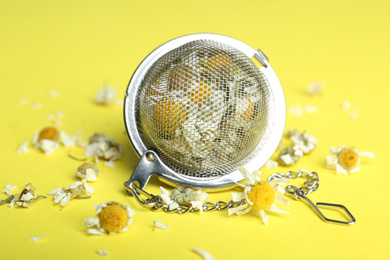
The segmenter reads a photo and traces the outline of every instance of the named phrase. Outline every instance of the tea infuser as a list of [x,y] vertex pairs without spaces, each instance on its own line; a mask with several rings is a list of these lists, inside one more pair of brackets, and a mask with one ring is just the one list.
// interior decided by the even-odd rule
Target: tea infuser
[[[134,183],[140,189],[144,189],[151,175],[155,174],[163,181],[172,185],[218,190],[234,187],[243,178],[236,168],[241,165],[250,170],[258,169],[270,158],[280,141],[283,133],[286,115],[286,106],[282,87],[266,56],[260,51],[255,50],[246,44],[230,37],[214,34],[193,34],[174,39],[164,44],[149,54],[136,70],[131,79],[126,93],[124,107],[124,118],[129,138],[140,159],[130,179],[125,184],[128,192],[134,194]],[[259,64],[257,66],[252,58]]]
[[[251,171],[257,170],[267,162],[279,144],[283,133],[286,116],[286,106],[283,91],[279,80],[264,54],[260,50],[256,51],[245,43],[229,37],[215,34],[193,34],[174,39],[160,46],[145,58],[132,76],[126,92],[124,107],[124,118],[129,138],[140,159],[130,179],[124,184],[129,195],[133,195],[142,204],[150,207],[155,210],[161,208],[167,212],[176,211],[182,213],[199,211],[189,206],[181,205],[171,211],[163,202],[160,196],[155,196],[144,190],[152,174],[157,175],[160,180],[171,185],[205,189],[214,191],[243,186],[240,182],[244,178],[236,167],[242,166]],[[203,211],[222,210],[242,205],[245,201],[236,202],[205,202],[202,207]],[[141,195],[147,197],[144,201]],[[296,193],[301,196],[306,194]]]

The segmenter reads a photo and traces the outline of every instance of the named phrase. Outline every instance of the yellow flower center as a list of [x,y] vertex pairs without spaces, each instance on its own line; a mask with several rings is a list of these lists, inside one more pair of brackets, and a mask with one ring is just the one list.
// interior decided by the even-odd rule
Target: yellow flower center
[[192,102],[194,102],[198,104],[202,103],[204,99],[205,101],[210,95],[211,90],[210,88],[206,83],[200,82],[199,87],[189,94],[190,97]]
[[171,100],[160,100],[154,108],[154,114],[157,125],[164,131],[170,133],[174,133],[177,128],[186,120],[185,114],[186,114],[185,108],[179,103],[175,102]]
[[57,141],[59,138],[59,132],[56,128],[52,127],[47,127],[43,129],[42,129],[39,134],[38,140],[42,140],[44,139],[53,141]]
[[128,215],[126,209],[125,209],[119,204],[111,204],[106,207],[101,211],[99,215],[100,223],[101,227],[108,232],[117,232],[123,228],[127,226],[128,220]]
[[269,209],[272,204],[274,201],[275,195],[275,191],[267,181],[262,181],[255,183],[255,184],[252,188],[252,190],[248,192],[248,199],[253,203],[252,208],[256,209],[257,210],[262,210]]
[[254,111],[254,105],[252,101],[248,98],[247,97],[245,104],[245,110],[241,116],[241,117],[243,120],[244,121],[249,121],[253,115]]
[[357,166],[358,164],[359,159],[359,155],[352,149],[348,148],[343,148],[339,154],[338,155],[338,162],[342,168],[349,170]]

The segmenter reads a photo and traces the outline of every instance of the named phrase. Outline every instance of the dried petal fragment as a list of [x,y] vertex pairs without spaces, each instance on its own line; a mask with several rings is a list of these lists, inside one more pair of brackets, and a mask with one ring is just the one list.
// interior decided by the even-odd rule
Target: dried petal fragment
[[97,253],[102,256],[106,257],[109,256],[109,253],[104,250],[100,249],[96,251],[98,252]]
[[35,242],[36,242],[41,239],[42,239],[45,234],[40,235],[42,236],[31,237],[30,240],[34,241]]
[[158,220],[154,220],[154,226],[153,230],[155,230],[157,228],[164,229],[162,230],[167,230],[169,229],[169,225],[165,224]]
[[209,253],[201,249],[194,247],[193,250],[194,251],[204,258],[206,260],[212,260],[214,259],[212,255]]

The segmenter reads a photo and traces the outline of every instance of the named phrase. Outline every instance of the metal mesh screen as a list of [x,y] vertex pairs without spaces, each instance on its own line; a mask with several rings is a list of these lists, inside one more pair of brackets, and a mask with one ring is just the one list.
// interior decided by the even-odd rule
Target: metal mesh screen
[[269,108],[270,94],[268,86],[258,67],[244,54],[238,50],[227,45],[208,40],[196,40],[173,50],[161,57],[149,70],[137,95],[136,116],[138,130],[146,147],[157,152],[163,162],[177,173],[194,177],[210,177],[224,175],[234,170],[252,159],[260,149],[258,145],[263,137],[269,122]]

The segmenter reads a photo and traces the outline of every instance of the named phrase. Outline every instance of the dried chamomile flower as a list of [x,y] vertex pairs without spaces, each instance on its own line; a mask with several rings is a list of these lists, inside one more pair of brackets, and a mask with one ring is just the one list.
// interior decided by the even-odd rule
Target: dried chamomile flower
[[96,94],[95,101],[98,104],[106,105],[111,103],[114,101],[116,93],[116,90],[112,87],[108,85],[102,89],[98,90]]
[[303,152],[299,148],[294,146],[290,146],[285,148],[279,153],[278,162],[280,165],[285,166],[289,166],[294,164],[303,156]]
[[201,249],[194,247],[193,250],[194,251],[199,254],[199,255],[203,257],[204,260],[212,260],[214,259],[212,255],[209,253]]
[[13,195],[10,191],[15,188],[17,187],[13,185],[7,185],[5,189],[5,191],[10,197],[4,200],[0,201],[0,205],[7,203],[9,203],[9,207],[11,207],[11,208],[16,204],[22,207],[25,207],[30,208],[31,206],[31,202],[40,198],[46,198],[45,196],[39,195],[35,198],[35,189],[30,183],[26,185],[21,193]]
[[186,187],[180,187],[173,189],[171,194],[169,197],[169,192],[162,187],[159,188],[163,191],[160,195],[165,203],[167,204],[169,209],[174,209],[182,205],[189,207],[191,206],[195,209],[199,209],[200,213],[204,212],[203,211],[203,201],[208,200],[209,198],[208,194],[199,190],[194,190],[190,188]]
[[157,228],[165,230],[168,230],[169,229],[169,225],[165,224],[158,220],[154,220],[154,226],[153,230],[155,230]]
[[[90,137],[89,141],[89,145],[86,148],[85,155],[90,156],[95,156],[95,161],[97,158],[101,158],[109,161],[113,161],[121,159],[123,154],[123,148],[121,145],[117,143],[115,139],[111,137],[106,138],[104,134],[95,133],[94,135]],[[108,165],[111,166],[113,165]]]
[[33,140],[33,144],[36,149],[40,149],[47,155],[57,150],[59,146],[60,133],[56,128],[52,127],[44,127],[39,133],[39,134],[35,132],[34,135]]
[[280,186],[286,184],[280,180],[273,180],[270,182],[261,179],[260,177],[261,171],[254,171],[251,175],[244,167],[238,167],[239,170],[243,175],[246,180],[245,188],[243,193],[236,193],[232,192],[233,201],[240,201],[245,198],[245,202],[243,205],[233,208],[228,209],[230,215],[235,214],[240,215],[245,214],[252,209],[259,211],[262,222],[267,226],[268,220],[268,216],[264,210],[269,210],[281,213],[289,214],[288,212],[281,209],[272,203],[274,202],[281,203],[287,205],[289,204],[289,199],[283,196],[285,190]]
[[337,174],[345,174],[356,172],[361,168],[359,167],[360,161],[360,156],[367,157],[374,159],[375,155],[371,152],[358,152],[357,150],[343,146],[336,149],[332,147],[329,152],[335,154],[335,156],[326,156],[326,163],[327,163],[326,167],[331,169],[335,169]]
[[300,150],[304,153],[302,154],[307,154],[314,150],[315,149],[317,145],[317,141],[315,137],[303,132],[300,132],[296,130],[289,130],[291,131],[287,131],[287,136],[293,141],[294,149],[296,150]]
[[318,96],[322,94],[323,93],[324,83],[322,82],[312,82],[308,87],[306,93],[309,95],[314,96]]
[[[112,202],[102,203],[94,206],[98,215],[96,218],[91,217],[87,218],[83,221],[84,226],[90,227],[87,232],[90,234],[102,235],[107,234],[115,234],[119,232],[123,232],[127,230],[129,225],[132,223],[132,218],[135,213],[129,206],[124,205],[117,202],[111,201]],[[96,227],[92,229],[91,227]]]
[[161,186],[160,185],[161,192],[159,196],[168,207],[169,210],[174,210],[178,208],[179,206],[179,204],[171,199],[170,195],[168,190],[167,190]]
[[61,202],[60,204],[61,206],[65,206],[70,200],[75,198],[82,199],[90,198],[90,196],[83,197],[80,195],[91,195],[94,191],[93,187],[89,185],[84,181],[78,181],[74,183],[69,187],[63,188],[61,187],[51,191],[47,194],[54,195],[54,202],[57,203]]
[[92,182],[97,180],[97,176],[99,176],[99,170],[96,165],[86,162],[82,164],[81,164],[76,171],[77,176],[86,181],[90,181]]

